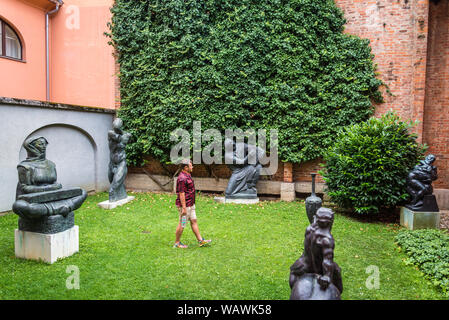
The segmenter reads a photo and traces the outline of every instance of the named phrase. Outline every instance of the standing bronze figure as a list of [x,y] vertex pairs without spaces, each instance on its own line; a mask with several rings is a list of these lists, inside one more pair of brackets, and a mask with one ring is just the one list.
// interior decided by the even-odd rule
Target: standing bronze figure
[[435,160],[435,155],[430,154],[424,158],[426,159],[420,161],[408,175],[406,180],[407,188],[407,192],[411,195],[411,200],[409,204],[404,207],[414,211],[419,211],[438,212],[439,210],[435,197],[432,193],[433,193],[432,181],[434,181],[438,178],[437,169],[433,164]]
[[127,173],[127,168],[125,148],[132,134],[123,131],[121,128],[123,126],[123,122],[120,118],[116,118],[113,122],[113,129],[108,132],[110,155],[110,160],[109,164],[108,177],[111,184],[109,191],[109,201],[113,202],[128,198],[124,184]]
[[335,244],[331,231],[334,215],[333,210],[324,207],[317,209],[314,222],[307,227],[305,235],[304,247],[304,251],[302,255],[290,268],[290,276],[289,283],[292,290],[290,300],[339,300],[343,289],[340,267],[333,261]]

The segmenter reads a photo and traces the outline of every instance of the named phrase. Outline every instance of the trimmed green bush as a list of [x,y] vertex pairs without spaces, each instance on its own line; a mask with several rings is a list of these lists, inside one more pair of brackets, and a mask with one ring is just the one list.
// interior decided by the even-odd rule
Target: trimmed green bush
[[332,144],[339,128],[368,119],[373,111],[371,100],[383,101],[378,89],[381,83],[376,77],[369,40],[343,33],[345,21],[342,12],[332,0],[134,0],[116,0],[112,9],[111,42],[117,50],[120,65],[121,107],[118,114],[124,121],[125,129],[133,135],[133,140],[126,146],[130,163],[141,164],[143,155],[147,154],[168,163],[171,146],[170,133],[178,127],[191,131],[195,120],[201,121],[203,130],[211,128],[222,130],[229,128],[279,130],[279,153],[281,160],[299,163],[320,157],[325,149]]
[[441,287],[444,293],[449,297],[449,233],[440,230],[424,229],[415,231],[405,230],[401,230],[395,238],[396,242],[409,257],[405,262],[407,264],[415,265],[437,286]]
[[354,209],[357,214],[373,214],[378,213],[380,209],[393,207],[408,199],[409,195],[406,190],[406,178],[408,173],[424,155],[425,147],[417,143],[416,139],[417,135],[409,132],[413,124],[404,122],[394,113],[390,112],[379,118],[372,117],[368,121],[350,126],[344,129],[339,133],[335,144],[328,149],[323,158],[325,162],[324,169],[321,173],[327,185],[328,193],[332,200],[341,207]]

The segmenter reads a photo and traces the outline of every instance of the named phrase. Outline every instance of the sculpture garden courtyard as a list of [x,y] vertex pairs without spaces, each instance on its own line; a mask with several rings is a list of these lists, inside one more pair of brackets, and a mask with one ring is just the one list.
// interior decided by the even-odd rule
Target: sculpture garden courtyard
[[[303,201],[288,202],[264,201],[254,205],[222,204],[214,202],[213,197],[199,194],[197,198],[197,211],[200,227],[204,236],[213,240],[213,246],[199,248],[189,225],[183,236],[183,242],[189,246],[188,250],[172,248],[178,213],[174,205],[175,195],[155,193],[128,193],[136,197],[134,201],[112,210],[104,210],[98,207],[98,203],[108,198],[108,193],[99,193],[88,197],[80,209],[76,211],[75,222],[79,227],[80,233],[79,253],[51,264],[15,258],[13,235],[17,225],[17,215],[8,213],[0,218],[0,288],[0,299],[170,299],[203,300],[211,299],[274,300],[288,300],[290,295],[288,280],[291,264],[302,254],[305,228],[309,225]],[[336,212],[332,233],[336,243],[334,260],[342,269],[343,287],[342,300],[363,299],[448,299],[441,289],[435,286],[414,266],[405,264],[406,254],[400,251],[394,240],[401,227],[397,224],[360,221]],[[79,289],[70,288],[70,277],[75,267],[79,270]],[[377,266],[379,273],[379,287],[375,288],[369,277]]]

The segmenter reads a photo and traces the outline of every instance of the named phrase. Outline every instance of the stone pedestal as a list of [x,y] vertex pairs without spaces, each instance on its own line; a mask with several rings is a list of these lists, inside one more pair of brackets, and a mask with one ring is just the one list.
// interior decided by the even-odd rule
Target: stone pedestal
[[285,201],[290,202],[295,201],[296,196],[295,189],[295,183],[291,182],[282,182],[281,185],[280,197],[281,201]]
[[401,207],[400,216],[400,224],[410,230],[424,229],[428,228],[439,229],[440,221],[440,212],[419,212],[413,211],[405,207]]
[[135,199],[135,197],[133,196],[127,196],[127,198],[113,202],[111,202],[108,200],[102,202],[97,205],[104,209],[113,209],[119,206],[121,206]]
[[15,253],[16,257],[25,259],[42,261],[51,264],[57,261],[57,259],[68,257],[79,251],[79,229],[76,225],[62,232],[51,234],[45,234],[19,230],[15,229]]
[[259,202],[259,198],[244,199],[242,198],[234,198],[230,199],[225,197],[214,197],[214,200],[219,203],[227,203],[246,204],[255,204]]

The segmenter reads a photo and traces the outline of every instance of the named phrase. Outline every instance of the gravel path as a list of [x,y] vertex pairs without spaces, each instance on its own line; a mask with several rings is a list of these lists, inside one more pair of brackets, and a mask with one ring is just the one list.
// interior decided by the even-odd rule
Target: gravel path
[[440,213],[440,227],[441,229],[445,229],[449,231],[449,210],[441,210]]

